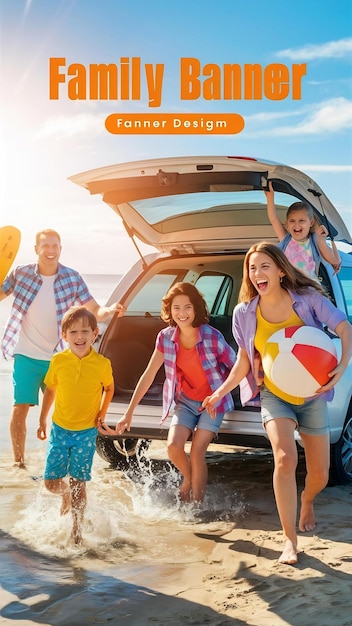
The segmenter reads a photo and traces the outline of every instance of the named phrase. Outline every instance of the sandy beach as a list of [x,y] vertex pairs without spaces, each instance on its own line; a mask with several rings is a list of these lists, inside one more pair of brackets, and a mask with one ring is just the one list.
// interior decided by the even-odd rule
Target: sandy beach
[[[40,476],[33,473],[44,464],[44,450],[32,451],[27,471],[12,469],[9,454],[1,457],[2,489],[1,573],[0,624],[16,621],[23,626],[34,624],[52,625],[109,624],[182,626],[188,624],[275,626],[347,626],[351,624],[352,553],[351,548],[351,486],[327,487],[318,499],[316,508],[318,523],[316,530],[299,537],[299,563],[295,566],[277,564],[282,538],[271,486],[272,458],[269,452],[212,447],[209,453],[209,488],[203,511],[180,510],[172,496],[173,479],[161,444],[154,442],[149,456],[154,459],[151,473],[147,467],[145,480],[131,481],[118,472],[109,471],[99,457],[95,457],[93,480],[89,487],[89,502],[84,533],[84,545],[79,548],[70,545],[68,521],[58,517],[58,501],[42,491]],[[303,486],[304,464],[301,460],[298,472],[299,486]]]
[[[1,361],[0,430],[0,508],[1,512],[0,543],[1,557],[0,624],[59,626],[101,625],[156,626],[212,625],[217,626],[350,626],[352,610],[351,485],[328,487],[318,496],[316,504],[317,526],[315,531],[299,535],[299,563],[295,566],[281,565],[276,561],[281,553],[282,537],[272,490],[272,456],[270,450],[256,450],[212,445],[208,452],[209,482],[203,509],[199,512],[176,502],[178,477],[167,460],[165,444],[154,441],[148,452],[149,462],[138,477],[130,478],[119,472],[109,470],[106,463],[95,455],[92,480],[88,487],[88,506],[83,531],[83,546],[73,546],[70,540],[70,516],[59,517],[59,500],[45,491],[41,479],[45,460],[45,443],[35,439],[39,408],[32,408],[28,420],[27,453],[27,470],[13,468],[8,426],[12,401],[11,362]],[[299,493],[303,488],[305,469],[302,454],[297,474]]]

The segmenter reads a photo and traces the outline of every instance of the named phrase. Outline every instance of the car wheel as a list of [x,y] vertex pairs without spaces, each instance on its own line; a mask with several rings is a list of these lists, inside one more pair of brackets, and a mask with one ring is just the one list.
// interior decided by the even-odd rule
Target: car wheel
[[114,439],[107,437],[98,434],[96,441],[96,449],[99,456],[104,460],[108,462],[111,468],[122,470],[129,470],[138,468],[143,461],[144,455],[150,445],[150,441],[146,440],[122,438]]
[[340,438],[338,442],[331,447],[330,485],[338,484],[347,484],[352,483],[352,408],[351,406]]

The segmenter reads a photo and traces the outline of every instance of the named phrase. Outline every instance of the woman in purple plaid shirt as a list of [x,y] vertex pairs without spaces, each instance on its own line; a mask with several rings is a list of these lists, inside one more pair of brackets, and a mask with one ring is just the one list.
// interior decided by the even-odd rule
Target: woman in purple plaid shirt
[[[167,418],[172,404],[176,402],[167,440],[169,458],[180,472],[183,478],[178,492],[181,502],[201,502],[204,497],[207,481],[207,468],[205,456],[208,447],[220,427],[225,412],[234,408],[231,394],[225,395],[217,405],[213,418],[201,407],[203,399],[225,381],[236,359],[236,353],[226,342],[222,334],[208,324],[209,318],[204,298],[191,283],[176,283],[163,298],[161,318],[170,325],[158,334],[154,351],[147,367],[138,382],[127,411],[117,424],[114,432],[105,424],[99,426],[102,434],[121,434],[126,430],[130,430],[134,410],[152,384],[159,369],[164,364],[166,379],[164,385],[162,422]],[[185,453],[185,444],[192,435],[190,457]]]
[[[352,329],[345,315],[329,300],[318,282],[310,278],[291,264],[283,252],[274,244],[263,241],[252,246],[246,254],[239,303],[233,312],[233,333],[238,345],[237,360],[228,378],[215,393],[205,398],[203,404],[211,414],[223,396],[240,384],[242,405],[258,393],[260,383],[260,391],[262,422],[272,447],[274,460],[273,485],[278,512],[283,531],[284,547],[278,562],[294,565],[298,559],[296,522],[297,514],[297,496],[296,469],[298,460],[295,430],[299,431],[304,447],[307,471],[304,488],[301,494],[301,507],[298,525],[300,532],[314,531],[316,523],[314,509],[315,498],[327,484],[329,468],[329,433],[327,403],[333,396],[333,388],[344,373],[352,355]],[[291,327],[304,326],[322,329],[324,324],[341,338],[341,355],[339,363],[329,374],[329,382],[319,388],[312,398],[301,398],[289,394],[278,387],[268,373],[272,358],[266,344],[273,332]],[[262,380],[258,379],[258,353],[265,365]]]

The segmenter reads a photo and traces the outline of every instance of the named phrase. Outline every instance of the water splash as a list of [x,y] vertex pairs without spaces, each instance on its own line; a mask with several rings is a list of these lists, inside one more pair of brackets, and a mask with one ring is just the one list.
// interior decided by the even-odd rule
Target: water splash
[[[216,475],[210,478],[205,499],[201,506],[181,503],[177,494],[181,476],[168,460],[142,459],[133,470],[124,472],[108,469],[103,461],[96,456],[93,464],[92,481],[87,484],[87,505],[82,526],[83,544],[77,547],[71,540],[72,524],[72,514],[60,516],[61,498],[47,492],[39,473],[33,474],[34,480],[25,472],[20,475],[23,491],[17,489],[24,500],[17,509],[16,519],[11,526],[11,533],[36,551],[49,556],[74,559],[103,560],[108,563],[123,563],[142,560],[164,562],[170,557],[168,545],[172,533],[175,545],[180,540],[180,562],[193,561],[199,554],[193,540],[195,533],[228,533],[243,512],[243,505],[234,491],[229,490],[229,485]],[[189,544],[184,544],[185,532],[190,534]]]

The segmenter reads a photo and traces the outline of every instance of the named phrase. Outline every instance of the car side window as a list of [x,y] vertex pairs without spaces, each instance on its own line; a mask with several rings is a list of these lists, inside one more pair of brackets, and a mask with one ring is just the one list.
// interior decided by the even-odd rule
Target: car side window
[[349,321],[352,323],[352,273],[351,268],[342,267],[338,275],[339,280],[342,288],[346,305],[346,310]]
[[171,272],[164,272],[157,274],[150,278],[142,288],[138,292],[128,305],[128,309],[126,315],[147,315],[159,316],[160,314],[162,303],[162,299],[174,282],[183,281],[184,270],[174,270]]
[[228,303],[232,289],[232,280],[230,276],[213,272],[205,273],[200,275],[196,282],[196,287],[202,294],[206,302],[210,315],[224,315],[227,313]]

